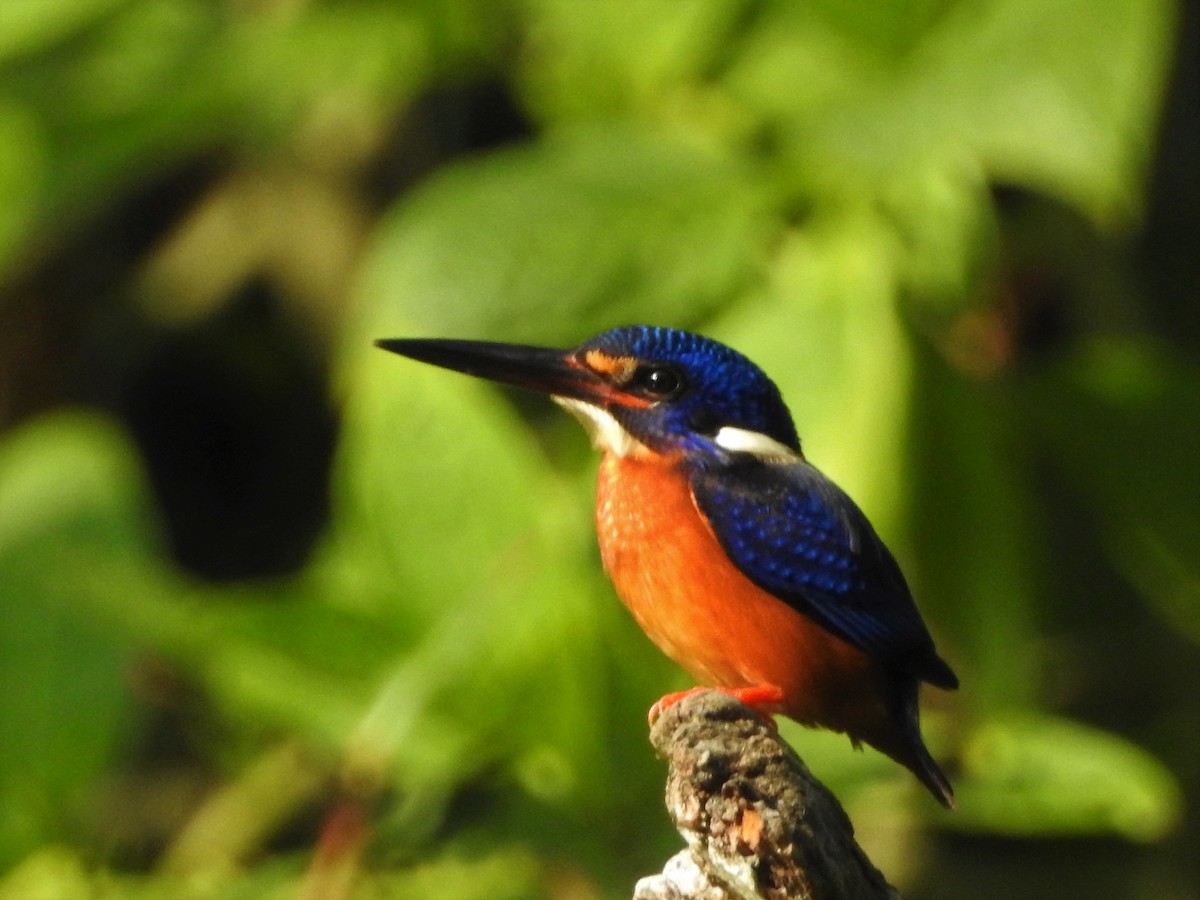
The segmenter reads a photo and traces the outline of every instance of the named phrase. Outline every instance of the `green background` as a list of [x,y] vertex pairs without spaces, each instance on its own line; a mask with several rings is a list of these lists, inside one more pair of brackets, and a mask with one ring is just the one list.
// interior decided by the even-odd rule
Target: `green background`
[[783,733],[843,801],[869,854],[907,897],[1200,898],[1200,277],[1197,260],[1196,9],[1158,0],[670,0],[426,0],[2,0],[0,37],[0,898],[311,897],[622,897],[680,846],[660,805],[664,770],[645,738],[646,707],[687,680],[636,630],[603,578],[590,521],[595,459],[581,430],[549,404],[372,350],[374,337],[453,336],[569,346],[609,326],[641,321],[697,329],[742,349],[776,380],[793,410],[808,456],[859,500],[898,556],[962,691],[925,693],[925,734],[957,786],[960,812],[944,813],[901,768],[840,738],[783,724]]

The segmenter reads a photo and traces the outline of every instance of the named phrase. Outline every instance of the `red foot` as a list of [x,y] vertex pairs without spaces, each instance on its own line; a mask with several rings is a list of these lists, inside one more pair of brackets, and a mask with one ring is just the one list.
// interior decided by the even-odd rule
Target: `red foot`
[[784,700],[784,694],[781,688],[772,684],[758,684],[746,688],[732,689],[726,691],[746,705],[759,711],[769,714],[774,710],[764,710],[763,707],[777,708]]
[[[717,687],[712,689],[728,694],[751,708],[764,717],[774,729],[775,723],[772,712],[784,701],[783,689],[771,684],[759,684],[743,688],[735,688]],[[690,689],[665,695],[651,706],[647,720],[652,724],[659,714],[687,697],[699,692],[710,689],[705,687],[695,687]]]

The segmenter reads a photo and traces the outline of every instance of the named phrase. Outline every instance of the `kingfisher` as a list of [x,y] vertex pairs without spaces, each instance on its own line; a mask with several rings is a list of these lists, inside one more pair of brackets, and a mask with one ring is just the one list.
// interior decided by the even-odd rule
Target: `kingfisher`
[[[546,394],[579,418],[601,453],[595,518],[603,564],[626,607],[653,642],[702,685],[727,692],[768,717],[779,713],[805,725],[847,734],[856,748],[867,743],[909,769],[943,806],[955,808],[952,786],[924,745],[919,723],[918,689],[923,681],[948,691],[959,686],[954,671],[938,654],[897,563],[858,505],[805,458],[793,420],[775,384],[748,357],[712,339],[672,328],[639,325],[614,328],[566,350],[493,342],[445,339],[382,339],[375,345],[415,360]],[[689,692],[670,693],[651,707],[650,719]]]

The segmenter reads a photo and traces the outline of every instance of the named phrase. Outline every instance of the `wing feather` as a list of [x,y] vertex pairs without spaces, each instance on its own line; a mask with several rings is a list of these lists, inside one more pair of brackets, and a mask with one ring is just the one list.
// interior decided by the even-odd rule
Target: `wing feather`
[[876,658],[939,686],[957,687],[957,677],[937,654],[898,565],[859,508],[842,490],[806,461],[770,462],[742,457],[719,467],[698,468],[689,476],[694,499],[728,556],[749,579],[838,636]]

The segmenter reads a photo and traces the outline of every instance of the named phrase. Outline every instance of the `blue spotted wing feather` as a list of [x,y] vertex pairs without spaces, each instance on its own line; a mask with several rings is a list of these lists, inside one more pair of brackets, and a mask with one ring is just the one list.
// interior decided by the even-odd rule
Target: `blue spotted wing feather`
[[941,687],[957,687],[957,677],[936,652],[898,566],[862,512],[845,493],[807,462],[771,463],[748,459],[717,468],[698,469],[691,474],[691,487],[698,506],[733,563],[758,586],[775,595],[834,634],[881,661]]

